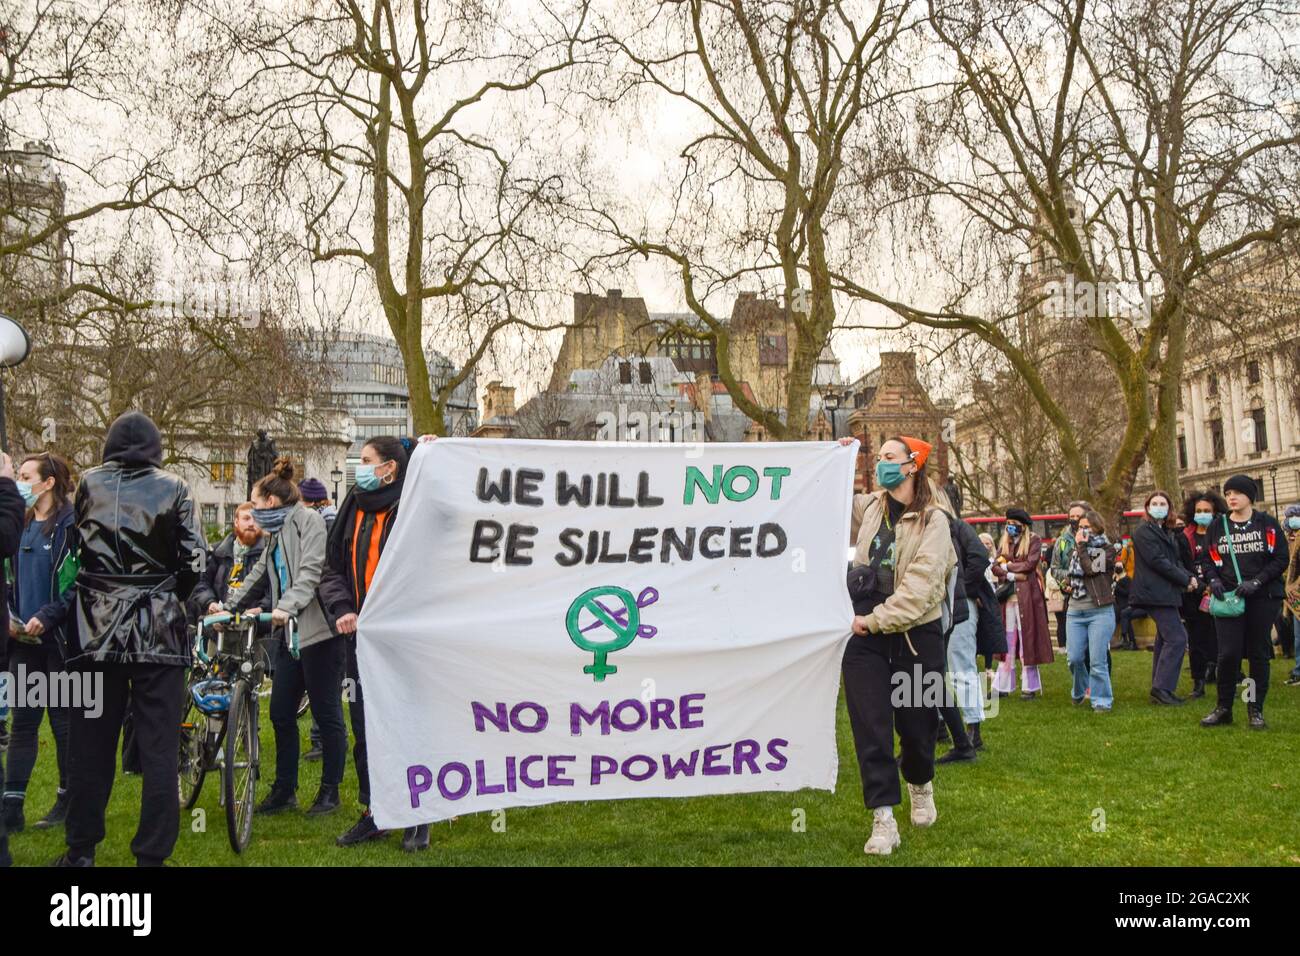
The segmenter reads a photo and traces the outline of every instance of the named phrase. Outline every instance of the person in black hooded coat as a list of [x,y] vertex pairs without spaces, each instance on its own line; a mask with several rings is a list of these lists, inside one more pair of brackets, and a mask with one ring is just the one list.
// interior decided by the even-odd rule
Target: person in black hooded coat
[[162,469],[162,437],[153,422],[141,412],[127,412],[114,421],[107,434],[102,464],[84,473],[74,503],[81,562],[75,583],[75,604],[67,630],[69,670],[88,674],[97,692],[98,712],[74,707],[70,716],[69,801],[66,829],[67,852],[55,865],[92,866],[96,849],[105,836],[105,812],[114,782],[118,737],[129,696],[143,776],[139,825],[130,847],[140,866],[160,865],[172,853],[179,830],[178,772],[179,732],[190,654],[184,605],[206,560],[206,547],[195,520],[193,499],[186,481]]

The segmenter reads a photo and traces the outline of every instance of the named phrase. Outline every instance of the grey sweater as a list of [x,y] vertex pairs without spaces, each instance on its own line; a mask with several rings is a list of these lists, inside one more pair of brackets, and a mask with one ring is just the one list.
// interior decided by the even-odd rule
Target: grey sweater
[[[248,573],[240,590],[245,597],[235,606],[242,610],[247,604],[247,597],[266,576],[271,598],[271,607],[297,616],[299,648],[307,647],[334,637],[315,594],[325,562],[327,536],[324,521],[318,513],[297,503],[291,509],[281,529],[270,537],[258,561]],[[288,573],[289,585],[281,594],[281,581],[275,567],[273,555],[278,548]]]

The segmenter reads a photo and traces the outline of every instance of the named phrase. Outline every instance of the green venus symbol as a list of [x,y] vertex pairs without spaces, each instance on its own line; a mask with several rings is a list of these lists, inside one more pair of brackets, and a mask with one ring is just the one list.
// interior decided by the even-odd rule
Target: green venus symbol
[[[593,653],[593,663],[583,667],[584,673],[591,674],[595,682],[603,682],[606,676],[617,672],[617,668],[606,661],[608,654],[626,647],[636,638],[640,621],[638,603],[630,591],[616,586],[602,586],[586,590],[571,603],[566,616],[566,627],[571,641],[581,650]],[[585,636],[580,626],[580,615],[585,609],[614,635],[614,640],[596,644]],[[612,614],[598,600],[603,597],[614,598],[623,603],[623,612],[616,611]],[[626,623],[621,623],[617,618],[626,616]]]

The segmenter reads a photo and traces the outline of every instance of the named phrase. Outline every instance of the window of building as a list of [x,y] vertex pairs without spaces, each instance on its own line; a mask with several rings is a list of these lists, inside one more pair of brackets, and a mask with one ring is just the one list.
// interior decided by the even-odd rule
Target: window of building
[[639,380],[639,384],[652,384],[651,366],[649,362],[645,361],[641,361],[638,366]]
[[1177,441],[1179,468],[1185,471],[1188,467],[1188,461],[1186,437],[1182,435],[1178,435]]
[[1260,367],[1258,360],[1250,360],[1247,364],[1247,378],[1249,384],[1259,384],[1261,380]]
[[1223,427],[1221,419],[1212,419],[1209,424],[1211,437],[1212,458],[1217,461],[1226,457]]
[[209,468],[210,480],[214,483],[229,483],[235,480],[236,463],[232,462],[213,461],[209,463]]
[[224,508],[225,514],[225,524],[228,526],[233,526],[235,520],[238,504],[236,503],[227,503]]
[[1208,377],[1207,388],[1207,394],[1210,396],[1218,396],[1218,378],[1216,373],[1211,372]]
[[202,522],[205,526],[217,524],[218,519],[218,506],[215,504],[203,504],[201,507],[201,516]]
[[620,384],[631,384],[631,363],[624,361],[619,363],[619,380]]
[[787,356],[787,338],[783,335],[761,335],[758,340],[760,365],[786,367],[788,363]]
[[1256,451],[1268,451],[1268,442],[1266,426],[1266,414],[1264,408],[1251,409],[1250,415],[1253,426],[1254,447]]

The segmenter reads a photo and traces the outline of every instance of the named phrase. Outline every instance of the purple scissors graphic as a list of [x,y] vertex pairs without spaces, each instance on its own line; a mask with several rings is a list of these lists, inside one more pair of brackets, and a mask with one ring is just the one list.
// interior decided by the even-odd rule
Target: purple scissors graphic
[[[638,609],[644,608],[656,602],[659,597],[659,592],[654,587],[647,587],[639,593],[636,602]],[[599,606],[617,622],[626,625],[628,616],[627,609],[621,607],[617,610],[613,610],[598,601],[594,602]],[[657,633],[657,629],[654,625],[642,624],[637,627],[637,637],[648,639],[654,637]],[[598,620],[580,629],[581,634],[602,626],[602,622]]]

